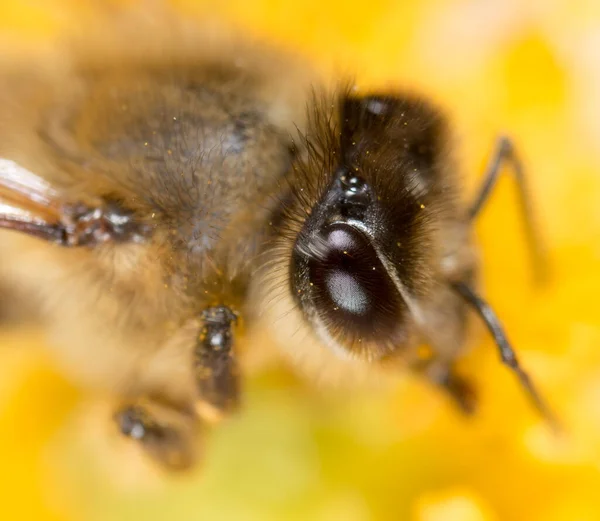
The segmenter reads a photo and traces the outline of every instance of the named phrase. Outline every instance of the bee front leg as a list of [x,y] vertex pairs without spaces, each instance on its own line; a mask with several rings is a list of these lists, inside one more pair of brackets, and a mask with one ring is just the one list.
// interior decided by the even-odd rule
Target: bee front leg
[[239,372],[233,349],[233,328],[237,321],[237,315],[227,306],[215,306],[206,309],[201,316],[201,327],[193,353],[194,375],[198,398],[195,411],[191,406],[188,410],[160,400],[147,398],[132,401],[121,407],[115,415],[115,419],[120,430],[123,434],[139,442],[152,458],[163,466],[172,470],[183,470],[193,466],[198,457],[199,431],[202,423],[200,419],[215,423],[239,404]]
[[152,399],[140,399],[122,406],[115,415],[114,418],[121,433],[130,438],[139,442],[146,452],[160,465],[170,470],[185,470],[193,467],[199,456],[199,421],[193,411],[180,409],[175,406]]
[[478,406],[478,397],[474,386],[471,381],[458,374],[452,366],[447,366],[434,378],[435,383],[441,386],[449,395],[464,413],[470,415],[476,413]]
[[498,317],[490,305],[467,284],[462,282],[453,283],[453,288],[478,315],[490,333],[498,350],[502,362],[514,373],[522,387],[539,413],[550,425],[559,430],[559,422],[527,372],[523,369]]
[[194,351],[194,360],[195,378],[199,396],[197,407],[199,415],[208,421],[217,421],[225,414],[236,408],[239,402],[240,391],[238,366],[233,349],[233,328],[238,320],[236,315],[228,306],[215,306],[205,310],[202,315],[203,324]]
[[516,181],[522,220],[528,246],[530,250],[534,272],[535,282],[539,284],[545,283],[548,279],[548,262],[547,253],[539,229],[536,225],[532,197],[526,181],[525,169],[512,140],[506,137],[502,137],[497,140],[494,152],[487,167],[480,187],[468,211],[469,220],[473,221],[479,217],[483,209],[493,193],[500,175],[505,170],[501,167],[506,165],[511,167],[511,171]]
[[458,374],[452,362],[448,360],[433,359],[416,367],[417,371],[422,374],[431,382],[438,387],[444,390],[455,403],[461,411],[468,415],[475,413],[478,407],[478,397],[474,386],[471,381]]

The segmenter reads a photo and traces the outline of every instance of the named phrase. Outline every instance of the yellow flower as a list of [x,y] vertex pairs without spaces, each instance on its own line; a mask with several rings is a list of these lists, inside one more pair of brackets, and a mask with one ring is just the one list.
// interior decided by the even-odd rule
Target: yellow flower
[[[355,71],[359,85],[417,88],[437,98],[453,114],[468,189],[473,189],[498,132],[513,135],[524,157],[549,250],[553,279],[540,293],[533,288],[517,210],[515,193],[508,176],[478,226],[483,251],[486,294],[499,312],[523,362],[558,411],[565,428],[561,437],[554,437],[534,413],[510,372],[499,364],[493,343],[485,337],[464,362],[463,370],[473,375],[481,393],[481,412],[469,421],[461,417],[444,397],[421,381],[405,380],[395,393],[314,394],[279,373],[263,375],[249,382],[246,412],[211,436],[205,468],[186,480],[165,478],[150,473],[131,447],[110,440],[99,408],[75,406],[83,397],[61,378],[48,356],[36,348],[44,342],[27,332],[0,335],[0,519],[63,520],[200,519],[265,520],[272,519],[463,521],[522,520],[526,521],[600,520],[600,242],[600,6],[595,2],[557,2],[532,4],[518,1],[468,2],[464,0],[289,2],[271,0],[206,2],[172,1],[185,16],[219,15],[262,37],[309,56],[324,72]],[[52,47],[63,35],[94,23],[97,1],[49,0],[43,3],[3,2],[0,6],[0,37],[10,50]],[[142,1],[106,2],[113,9]]]

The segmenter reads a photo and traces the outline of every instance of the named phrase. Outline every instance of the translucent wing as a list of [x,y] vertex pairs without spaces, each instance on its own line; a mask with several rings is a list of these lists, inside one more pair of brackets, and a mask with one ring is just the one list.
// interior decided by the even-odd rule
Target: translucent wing
[[61,221],[61,210],[58,201],[58,195],[46,181],[9,160],[0,159],[0,228],[4,228],[22,232],[54,242],[63,244],[65,240],[63,228]]
[[47,181],[10,160],[0,159],[0,229],[7,229],[28,234],[64,246],[92,246],[109,241],[124,242],[142,242],[151,231],[147,225],[136,222],[132,214],[124,210],[117,203],[109,202],[97,207],[91,207],[78,202],[65,200]]

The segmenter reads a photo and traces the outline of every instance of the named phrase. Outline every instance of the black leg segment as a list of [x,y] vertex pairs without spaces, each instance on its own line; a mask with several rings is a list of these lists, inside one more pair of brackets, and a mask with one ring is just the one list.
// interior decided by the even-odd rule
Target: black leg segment
[[518,378],[522,386],[525,390],[542,416],[548,420],[555,428],[558,424],[556,420],[534,385],[529,376],[520,365],[515,352],[510,344],[502,326],[497,316],[491,307],[473,290],[466,283],[453,283],[453,288],[480,317],[483,321],[494,340],[498,348],[502,362],[512,369]]
[[534,212],[530,193],[527,187],[523,165],[515,149],[513,142],[508,137],[500,137],[497,142],[495,150],[488,165],[479,191],[468,211],[469,220],[473,220],[478,217],[493,191],[504,165],[509,165],[517,183],[518,195],[527,242],[531,253],[535,279],[537,283],[542,283],[547,280],[547,273],[548,269],[546,256],[539,232],[535,225]]
[[123,406],[115,413],[114,418],[121,433],[135,441],[160,465],[171,470],[178,471],[191,468],[198,459],[198,449],[197,445],[198,429],[197,420],[193,412],[184,410],[172,405],[151,399],[141,398],[133,402]]
[[202,315],[203,326],[200,332],[194,353],[194,361],[197,386],[201,401],[210,405],[219,412],[229,411],[239,403],[239,380],[238,369],[233,349],[233,328],[237,320],[235,313],[225,306],[215,306],[205,310]]

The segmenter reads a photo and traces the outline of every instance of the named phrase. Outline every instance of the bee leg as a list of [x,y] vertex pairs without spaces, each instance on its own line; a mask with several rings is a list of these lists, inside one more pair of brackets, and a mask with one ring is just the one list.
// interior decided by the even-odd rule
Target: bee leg
[[474,387],[470,381],[457,373],[451,361],[439,359],[432,359],[424,361],[420,361],[412,367],[434,384],[445,391],[465,414],[470,415],[477,411],[478,404],[477,395]]
[[215,306],[205,310],[202,315],[203,323],[194,352],[194,363],[196,383],[199,396],[197,407],[198,413],[206,420],[217,421],[225,414],[236,408],[239,402],[240,391],[238,366],[233,349],[233,328],[237,321],[236,314],[226,306]]
[[478,400],[475,388],[471,381],[457,374],[453,368],[449,367],[437,377],[436,383],[444,388],[463,412],[468,415],[475,413],[478,407]]
[[503,171],[502,166],[507,163],[511,166],[511,170],[516,180],[520,207],[521,207],[522,219],[527,242],[530,249],[534,272],[535,282],[539,284],[545,282],[548,277],[548,268],[546,256],[539,230],[535,225],[535,221],[532,200],[526,183],[523,165],[515,149],[513,142],[507,137],[502,137],[497,140],[496,148],[486,169],[482,183],[475,198],[468,211],[468,217],[472,221],[479,216],[485,204],[489,199],[500,175]]
[[144,399],[125,405],[116,412],[114,418],[121,433],[130,438],[139,442],[146,452],[160,465],[170,470],[185,470],[193,467],[198,458],[198,431],[199,423],[193,411],[185,411],[154,400]]
[[473,290],[466,283],[456,282],[451,285],[455,290],[465,301],[479,316],[482,320],[493,338],[499,351],[502,362],[510,368],[515,374],[536,408],[545,419],[554,427],[558,426],[558,422],[552,413],[526,371],[522,368],[512,347],[497,316],[491,307]]

